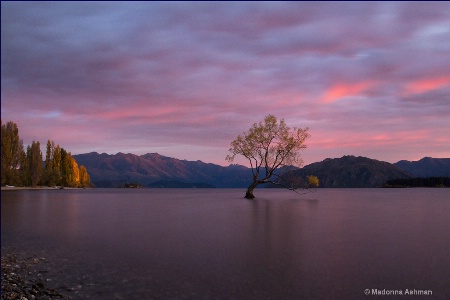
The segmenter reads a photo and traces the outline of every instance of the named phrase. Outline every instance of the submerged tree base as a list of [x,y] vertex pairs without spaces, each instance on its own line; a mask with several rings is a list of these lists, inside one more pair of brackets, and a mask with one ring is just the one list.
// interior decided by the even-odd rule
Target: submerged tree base
[[249,199],[253,199],[256,197],[252,194],[254,193],[252,192],[247,191],[244,198]]
[[254,199],[255,197],[253,193],[254,190],[257,185],[261,184],[262,183],[255,182],[253,183],[247,188],[245,196],[246,199]]

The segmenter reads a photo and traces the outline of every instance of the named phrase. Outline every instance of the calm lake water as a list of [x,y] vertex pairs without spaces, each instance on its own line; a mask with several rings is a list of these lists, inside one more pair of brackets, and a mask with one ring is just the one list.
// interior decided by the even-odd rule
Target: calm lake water
[[[245,189],[96,189],[91,190],[1,191],[1,246],[24,250],[47,258],[53,287],[67,287],[69,281],[74,291],[62,292],[76,299],[362,299],[375,298],[371,290],[432,290],[432,296],[408,296],[407,299],[450,299],[450,189],[320,189],[313,193],[301,195],[286,190],[256,189],[256,200],[243,200]],[[367,288],[371,291],[369,296],[364,295]]]

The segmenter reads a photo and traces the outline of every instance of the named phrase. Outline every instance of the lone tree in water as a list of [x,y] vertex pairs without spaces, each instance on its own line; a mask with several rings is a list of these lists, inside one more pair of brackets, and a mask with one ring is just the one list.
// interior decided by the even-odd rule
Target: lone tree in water
[[300,154],[300,150],[306,148],[305,141],[309,136],[308,132],[308,128],[302,129],[288,127],[282,118],[279,122],[274,115],[269,115],[265,117],[263,122],[256,123],[247,131],[238,136],[231,144],[229,151],[231,154],[227,155],[226,159],[232,163],[236,155],[242,155],[248,159],[252,170],[253,182],[248,188],[246,192],[245,198],[250,199],[256,198],[253,193],[256,186],[267,183],[279,184],[271,180],[271,178],[277,168],[288,165],[301,166],[302,162]]

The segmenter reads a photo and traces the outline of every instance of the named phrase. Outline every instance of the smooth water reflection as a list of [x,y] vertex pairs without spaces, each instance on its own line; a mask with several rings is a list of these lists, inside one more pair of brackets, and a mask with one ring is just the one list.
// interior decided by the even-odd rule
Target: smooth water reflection
[[46,255],[57,264],[60,281],[84,281],[83,289],[73,297],[101,299],[267,299],[363,299],[365,289],[424,289],[433,291],[433,299],[445,299],[450,296],[448,277],[450,266],[448,229],[450,225],[450,191],[446,189],[325,189],[302,196],[283,190],[256,190],[257,199],[249,201],[242,198],[243,191],[230,189],[192,190],[148,189],[140,190],[113,189],[67,191],[26,191],[2,192],[2,244],[35,251]]

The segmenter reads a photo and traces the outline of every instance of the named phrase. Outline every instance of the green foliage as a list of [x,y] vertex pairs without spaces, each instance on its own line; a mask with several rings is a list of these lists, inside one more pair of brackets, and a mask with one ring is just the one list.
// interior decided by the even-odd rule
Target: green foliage
[[54,180],[55,184],[56,185],[60,186],[62,181],[61,174],[61,148],[58,144],[55,148],[54,146],[53,154],[52,169],[52,179]]
[[29,145],[27,148],[27,152],[28,174],[28,179],[27,181],[31,183],[31,186],[37,186],[41,179],[43,174],[42,163],[42,153],[40,149],[40,143],[37,141],[33,141],[31,147]]
[[66,175],[69,171],[67,167],[66,161],[67,153],[65,149],[63,148],[61,148],[61,152],[60,171],[61,177],[60,181],[60,185],[64,186],[68,186],[67,181],[67,177]]
[[21,159],[23,158],[24,151],[23,148],[23,143],[19,136],[19,131],[16,123],[10,121],[5,124],[1,124],[1,185],[20,185],[21,181],[20,172]]
[[55,180],[53,176],[53,165],[52,167],[53,161],[54,143],[53,143],[49,140],[48,139],[46,147],[46,151],[45,168],[43,181],[46,185],[51,186],[52,186],[56,185]]
[[54,141],[47,140],[45,167],[45,171],[43,183],[49,186],[54,186],[61,185],[61,149],[59,145],[55,146]]

